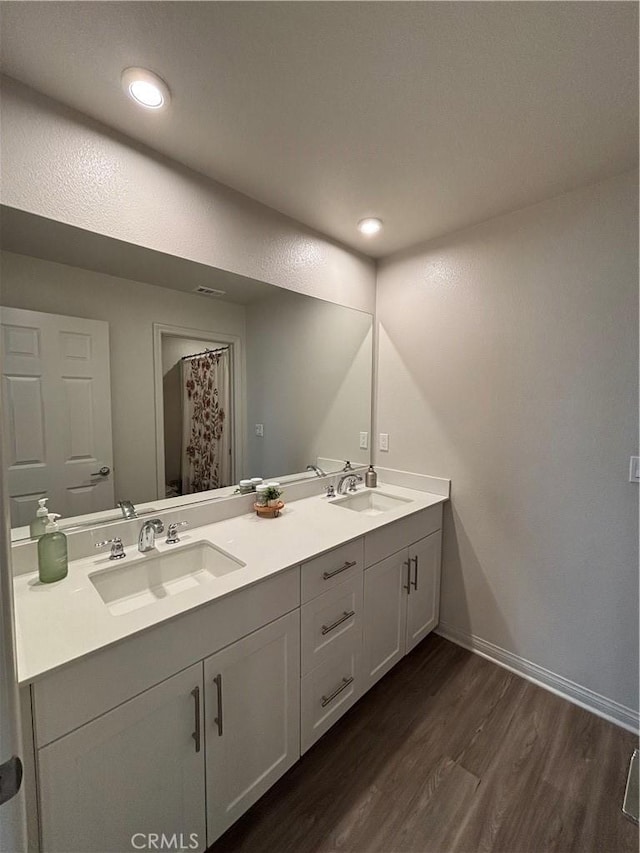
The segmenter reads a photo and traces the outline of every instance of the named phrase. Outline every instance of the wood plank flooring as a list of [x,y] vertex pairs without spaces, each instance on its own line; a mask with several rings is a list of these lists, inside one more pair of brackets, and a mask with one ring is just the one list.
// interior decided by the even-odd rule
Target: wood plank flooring
[[210,853],[426,853],[537,853],[575,851],[582,853],[622,853],[638,851],[638,828],[622,815],[621,808],[630,756],[638,738],[436,635],[431,635],[384,678],[210,849]]

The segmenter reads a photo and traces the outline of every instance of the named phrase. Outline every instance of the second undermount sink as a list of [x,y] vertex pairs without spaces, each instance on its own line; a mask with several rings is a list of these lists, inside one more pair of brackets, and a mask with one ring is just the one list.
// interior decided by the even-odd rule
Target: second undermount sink
[[344,497],[340,497],[332,501],[331,505],[340,507],[371,516],[376,516],[400,507],[404,504],[411,503],[411,499],[396,496],[373,490],[367,490],[350,494]]
[[89,579],[108,608],[113,615],[122,615],[151,605],[170,596],[174,596],[188,590],[210,584],[220,577],[245,566],[242,562],[207,542],[199,542],[167,551],[142,556],[134,562],[127,562],[89,574]]

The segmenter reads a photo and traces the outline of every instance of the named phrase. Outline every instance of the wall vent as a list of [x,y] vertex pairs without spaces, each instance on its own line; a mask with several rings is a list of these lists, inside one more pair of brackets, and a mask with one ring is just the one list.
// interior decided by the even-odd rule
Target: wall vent
[[194,289],[194,292],[200,294],[210,296],[221,296],[226,295],[226,291],[207,287],[205,286],[199,286]]

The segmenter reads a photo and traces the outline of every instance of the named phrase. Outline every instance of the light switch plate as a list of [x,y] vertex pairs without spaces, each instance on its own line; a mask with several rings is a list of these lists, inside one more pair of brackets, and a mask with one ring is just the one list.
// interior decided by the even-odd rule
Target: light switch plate
[[255,424],[255,435],[261,437],[265,436],[264,435],[264,425],[262,424]]
[[640,457],[636,456],[630,456],[629,475],[629,481],[632,482],[640,483]]
[[368,449],[368,432],[360,432],[359,437],[359,448],[364,450]]
[[379,433],[379,450],[384,452],[388,452],[389,448],[389,434],[383,433]]

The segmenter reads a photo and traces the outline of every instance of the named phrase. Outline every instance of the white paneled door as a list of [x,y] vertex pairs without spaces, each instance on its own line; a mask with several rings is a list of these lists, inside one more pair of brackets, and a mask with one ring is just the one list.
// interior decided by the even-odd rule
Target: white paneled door
[[4,448],[12,526],[24,526],[34,518],[39,497],[48,496],[50,509],[67,517],[103,510],[114,506],[114,499],[108,326],[106,322],[3,307],[0,311],[2,366],[2,409]]

